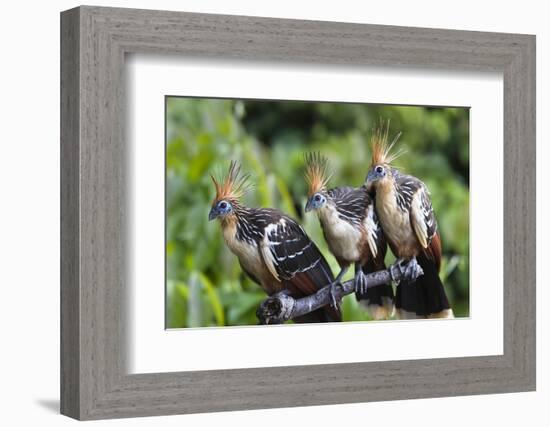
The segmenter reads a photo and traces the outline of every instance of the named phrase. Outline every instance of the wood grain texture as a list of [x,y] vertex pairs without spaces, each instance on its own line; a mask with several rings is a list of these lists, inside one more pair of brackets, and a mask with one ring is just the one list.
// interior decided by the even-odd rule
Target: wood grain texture
[[80,66],[79,59],[79,14],[76,9],[66,13],[61,22],[61,76],[62,99],[60,115],[61,119],[60,135],[61,139],[60,162],[62,166],[61,185],[61,243],[61,335],[60,339],[61,349],[61,412],[76,418],[80,414],[79,349],[79,323],[80,315],[78,302],[80,298],[79,279],[79,187],[79,149],[78,145],[79,121],[79,99],[80,89],[78,75]]
[[[328,404],[534,390],[535,373],[535,36],[231,16],[90,7],[82,7],[62,13],[61,174],[62,319],[61,340],[62,365],[61,388],[62,413],[78,419],[93,419]],[[124,104],[125,100],[124,58],[127,53],[175,54],[191,57],[233,58],[243,60],[286,61],[294,64],[317,63],[327,66],[359,67],[365,65],[463,70],[501,71],[504,76],[504,354],[499,356],[213,371],[128,375],[125,368],[126,348],[125,302],[129,276],[126,253],[129,237],[125,217],[128,201]]]

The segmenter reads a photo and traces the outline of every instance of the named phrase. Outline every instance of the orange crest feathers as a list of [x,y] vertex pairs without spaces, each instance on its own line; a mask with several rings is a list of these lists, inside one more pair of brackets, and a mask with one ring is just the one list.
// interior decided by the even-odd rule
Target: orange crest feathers
[[401,135],[401,131],[396,135],[391,142],[388,142],[390,120],[388,120],[385,125],[383,121],[381,121],[379,126],[374,129],[371,139],[372,151],[372,155],[371,166],[382,164],[389,164],[391,163],[405,152],[405,150],[401,149],[396,152],[391,153],[393,147],[400,137]]
[[238,200],[252,187],[248,180],[249,176],[248,174],[242,175],[240,174],[241,168],[236,161],[231,161],[227,175],[219,181],[211,174],[211,178],[214,184],[216,191],[216,200],[227,199]]
[[311,196],[317,192],[325,189],[332,175],[333,174],[328,174],[328,159],[319,153],[308,153],[305,155],[306,169],[305,178],[308,184],[308,195]]

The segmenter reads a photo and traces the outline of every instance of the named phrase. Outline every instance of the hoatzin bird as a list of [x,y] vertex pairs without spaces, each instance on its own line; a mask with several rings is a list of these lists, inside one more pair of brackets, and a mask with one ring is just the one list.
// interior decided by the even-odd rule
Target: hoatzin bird
[[[385,239],[374,208],[373,200],[364,187],[354,188],[346,186],[330,189],[326,189],[330,176],[327,171],[328,165],[327,159],[319,154],[308,154],[306,158],[306,178],[308,185],[308,200],[305,208],[306,212],[313,210],[317,212],[324,236],[330,251],[335,257],[340,266],[341,270],[334,281],[332,290],[339,283],[351,264],[355,264],[355,289],[358,300],[364,301],[372,317],[376,319],[388,318],[393,314],[394,308],[393,290],[391,284],[367,288],[366,275],[371,272],[386,269],[384,261],[387,247]],[[337,302],[333,301],[334,307]]]
[[396,310],[399,318],[453,318],[453,312],[450,306],[442,283],[439,277],[441,258],[441,242],[429,192],[425,184],[416,177],[401,173],[390,165],[402,152],[390,153],[400,134],[388,143],[389,121],[384,131],[383,125],[374,131],[372,139],[372,160],[365,184],[366,190],[375,192],[375,206],[378,217],[391,250],[398,259],[409,260],[415,257],[424,273],[413,282],[400,281],[396,293]]
[[[269,295],[282,291],[288,292],[294,299],[312,294],[335,280],[327,262],[317,247],[297,222],[278,210],[265,208],[248,208],[241,203],[241,199],[248,186],[247,182],[248,176],[240,175],[240,168],[236,162],[231,162],[228,174],[220,183],[212,176],[216,193],[209,215],[210,221],[218,217],[226,244],[237,257],[244,272]],[[300,323],[342,321],[337,307],[326,306],[293,320]]]

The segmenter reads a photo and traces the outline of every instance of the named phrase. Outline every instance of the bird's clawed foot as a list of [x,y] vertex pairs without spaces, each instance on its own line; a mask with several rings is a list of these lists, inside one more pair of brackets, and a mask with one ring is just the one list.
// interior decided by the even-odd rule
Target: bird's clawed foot
[[341,284],[341,280],[347,271],[350,266],[346,266],[342,267],[340,272],[334,280],[330,285],[329,291],[331,303],[331,306],[335,309],[339,311],[340,309],[340,304],[342,300],[342,296],[343,288]]
[[367,275],[363,272],[361,268],[356,270],[354,281],[355,293],[357,300],[361,300],[366,298],[367,291],[368,287],[367,280]]
[[392,279],[398,284],[402,281],[410,282],[414,282],[417,278],[424,274],[423,270],[417,262],[416,257],[413,257],[409,259],[402,258],[398,259],[389,269]]

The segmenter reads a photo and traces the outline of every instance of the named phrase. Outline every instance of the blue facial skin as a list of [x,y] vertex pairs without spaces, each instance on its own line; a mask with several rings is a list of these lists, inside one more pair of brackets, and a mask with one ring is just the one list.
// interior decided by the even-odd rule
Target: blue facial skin
[[386,175],[386,171],[384,167],[379,165],[378,165],[368,172],[367,179],[367,184],[369,184],[377,181],[385,177]]
[[219,217],[223,217],[230,213],[233,209],[230,203],[224,200],[219,200],[211,209],[209,215],[209,220],[212,220]]
[[306,204],[305,208],[305,212],[309,212],[309,211],[318,209],[325,205],[326,201],[326,197],[319,193],[315,193],[311,198],[309,198]]

